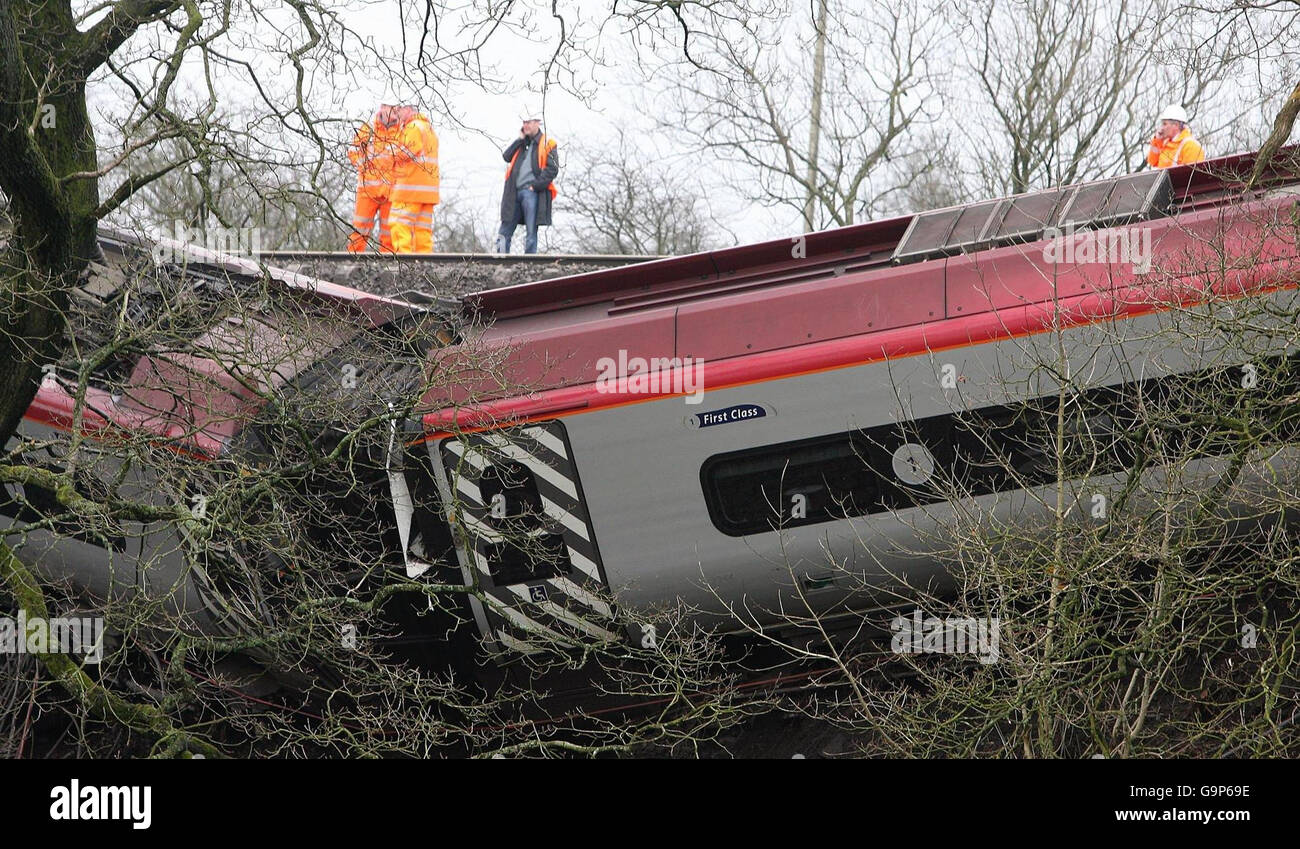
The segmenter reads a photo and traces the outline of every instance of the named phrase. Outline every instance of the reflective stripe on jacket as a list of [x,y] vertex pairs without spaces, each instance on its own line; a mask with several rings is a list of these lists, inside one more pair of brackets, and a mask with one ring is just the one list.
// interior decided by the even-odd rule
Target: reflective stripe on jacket
[[396,172],[391,198],[395,202],[418,204],[438,204],[440,199],[440,172],[438,160],[438,139],[428,119],[420,113],[401,127],[396,143],[397,161]]
[[363,124],[356,134],[349,148],[348,157],[358,170],[357,181],[357,191],[377,200],[387,200],[394,177],[395,161],[394,157],[397,129],[377,122]]

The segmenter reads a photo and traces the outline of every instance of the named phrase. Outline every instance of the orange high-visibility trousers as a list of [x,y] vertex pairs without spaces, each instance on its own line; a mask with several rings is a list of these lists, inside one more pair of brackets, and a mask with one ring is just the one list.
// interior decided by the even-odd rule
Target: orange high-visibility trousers
[[431,253],[433,249],[433,214],[434,204],[424,204],[395,201],[391,203],[391,210],[389,218],[393,249],[398,253]]
[[379,238],[381,251],[394,252],[390,223],[391,205],[387,199],[378,199],[360,190],[357,194],[353,222],[353,230],[349,238],[348,251],[355,253],[365,252],[370,237],[373,231],[375,215],[379,215]]

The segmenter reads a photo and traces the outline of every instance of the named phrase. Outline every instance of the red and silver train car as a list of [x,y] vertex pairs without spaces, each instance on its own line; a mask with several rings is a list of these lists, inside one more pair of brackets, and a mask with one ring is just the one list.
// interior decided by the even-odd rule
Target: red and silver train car
[[[941,589],[948,578],[940,555],[956,511],[982,510],[1008,521],[1035,521],[1032,489],[1056,482],[1061,468],[1034,451],[1035,403],[1067,391],[1085,394],[1122,431],[1125,387],[1168,387],[1173,379],[1211,380],[1217,369],[1250,367],[1250,355],[1229,345],[1171,344],[1194,303],[1274,302],[1285,315],[1297,292],[1296,205],[1300,176],[1277,167],[1258,191],[1242,192],[1253,158],[1245,156],[1042,191],[784,239],[478,293],[450,306],[467,329],[455,343],[430,352],[433,366],[460,375],[424,398],[423,416],[391,440],[385,461],[392,508],[372,520],[389,528],[410,576],[461,580],[485,591],[469,603],[482,640],[493,649],[528,650],[530,635],[559,641],[622,638],[615,606],[650,624],[662,604],[685,603],[704,622],[773,621],[779,609],[830,614],[892,602],[907,588]],[[223,338],[246,338],[274,350],[273,318],[250,317],[238,330],[213,328],[205,355],[148,355],[128,367],[130,390],[120,395],[91,387],[87,428],[113,425],[170,439],[178,425],[167,410],[209,410],[200,420],[188,414],[187,445],[214,458],[252,449],[244,427],[265,395],[230,378],[219,355]],[[135,563],[178,542],[175,529],[140,527],[125,535],[121,551],[45,529],[26,535],[19,555],[102,593],[153,586],[200,619],[215,616],[181,573],[138,576]],[[390,325],[422,307],[285,274],[275,278],[303,298],[356,316],[358,328]],[[272,382],[307,393],[347,343],[332,323],[308,344],[281,353]],[[73,394],[53,379],[42,385],[23,432],[72,428]],[[1124,450],[1087,469],[1087,486],[1124,474]],[[174,397],[204,374],[203,404]],[[227,273],[257,274],[242,262],[206,258]],[[648,625],[632,634],[648,642]]]
[[[1253,368],[1248,352],[1202,343],[1188,324],[1192,304],[1264,298],[1293,315],[1297,283],[1296,174],[1273,173],[1264,190],[1241,191],[1252,157],[1234,157],[1166,171],[1152,171],[758,244],[484,292],[464,302],[489,324],[467,347],[501,346],[507,367],[458,388],[456,397],[423,419],[419,442],[459,531],[455,558],[464,578],[490,589],[494,606],[474,605],[482,636],[504,648],[523,648],[521,634],[600,633],[610,599],[640,611],[680,600],[712,623],[781,621],[779,612],[830,616],[866,606],[896,604],[909,590],[944,590],[956,508],[1011,522],[1039,522],[1052,502],[1027,491],[1059,480],[1057,461],[1035,448],[1033,429],[1051,424],[1057,392],[1081,393],[1117,433],[1124,428],[1126,392],[1171,393],[1178,381],[1214,380]],[[1132,451],[1117,441],[1092,457],[1071,498],[1088,498],[1124,477]],[[513,545],[501,529],[531,514],[530,546]],[[420,537],[407,514],[401,516],[404,540]],[[413,575],[424,567],[408,553]]]

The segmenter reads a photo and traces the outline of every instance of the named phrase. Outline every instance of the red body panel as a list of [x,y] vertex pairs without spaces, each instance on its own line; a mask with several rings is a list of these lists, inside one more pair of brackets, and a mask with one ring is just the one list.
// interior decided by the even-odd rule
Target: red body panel
[[796,345],[842,338],[863,333],[935,321],[945,316],[944,278],[929,266],[909,266],[901,268],[886,267],[840,277],[816,279],[732,295],[680,306],[677,317],[678,355],[714,361]]
[[[1286,193],[1239,204],[1234,180],[1253,164],[1253,157],[1243,155],[1170,170],[1176,197],[1186,212],[1092,234],[1136,239],[1134,246],[1150,245],[1155,264],[1146,273],[1132,262],[1070,262],[1045,254],[1045,241],[896,266],[887,261],[911,218],[895,219],[809,235],[797,252],[797,238],[502,289],[471,296],[467,301],[496,319],[481,343],[507,346],[500,379],[461,385],[425,401],[439,410],[424,419],[427,432],[561,414],[662,397],[669,392],[633,392],[596,385],[598,358],[626,356],[702,358],[705,390],[1049,330],[1057,320],[1073,325],[1204,300],[1210,293],[1181,283],[1175,278],[1205,279],[1219,296],[1297,285],[1297,250],[1291,218],[1298,196]],[[505,398],[502,385],[528,387]],[[545,370],[546,361],[564,363]]]
[[[91,387],[86,390],[81,423],[81,432],[105,441],[120,438],[156,437],[161,444],[167,444],[180,451],[198,456],[216,457],[224,448],[226,440],[205,430],[198,431],[185,438],[184,430],[179,425],[171,425],[157,417],[116,404],[107,392]],[[71,431],[75,423],[76,399],[54,380],[45,380],[24,416],[28,420],[60,430]]]
[[[88,385],[81,425],[84,432],[109,440],[114,430],[125,436],[152,438],[174,450],[202,457],[216,457],[225,451],[233,437],[265,403],[266,394],[288,382],[351,335],[365,327],[378,326],[415,307],[404,302],[351,289],[293,273],[273,271],[272,280],[298,293],[290,302],[301,304],[291,323],[300,333],[290,339],[277,327],[274,315],[250,314],[242,318],[227,318],[193,341],[188,351],[166,351],[139,358],[122,396],[114,399],[107,391]],[[56,380],[44,380],[24,417],[65,431],[74,427],[75,400]],[[198,256],[190,260],[231,273],[260,276],[261,268],[249,260],[178,245],[176,249]],[[355,323],[312,318],[317,300],[330,304],[336,317],[355,317]]]

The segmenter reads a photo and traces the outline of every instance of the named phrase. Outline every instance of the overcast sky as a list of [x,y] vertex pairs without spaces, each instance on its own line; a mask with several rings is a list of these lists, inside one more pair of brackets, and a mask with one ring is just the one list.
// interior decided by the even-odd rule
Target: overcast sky
[[[424,105],[439,135],[444,199],[483,219],[485,229],[495,230],[504,166],[499,151],[517,135],[522,112],[545,108],[546,130],[559,141],[563,162],[577,141],[589,146],[610,145],[615,127],[630,127],[637,133],[645,167],[689,174],[706,184],[711,208],[741,243],[788,235],[801,229],[797,210],[744,203],[728,186],[745,177],[694,153],[678,138],[654,131],[652,116],[666,114],[661,85],[670,74],[688,73],[681,66],[669,67],[666,60],[682,56],[674,28],[634,27],[624,18],[611,17],[604,0],[565,0],[559,3],[569,38],[541,96],[544,74],[560,42],[560,23],[551,16],[549,0],[515,0],[504,23],[494,28],[471,66],[479,81],[450,80],[446,72],[463,78],[467,66],[457,66],[453,57],[488,32],[471,17],[486,0],[465,0],[444,9],[434,28],[443,64],[434,67],[431,84],[395,85],[380,69],[381,62],[404,62],[414,81],[418,40],[426,30],[422,5],[392,0],[326,0],[348,33],[327,29],[325,37],[343,46],[342,59],[310,65],[306,92],[319,113],[339,118],[334,143],[340,156],[348,126],[367,118],[384,98],[415,99]],[[242,19],[228,51],[255,66],[261,86],[288,101],[294,76],[280,49],[300,34],[290,11],[274,0],[261,0],[256,20]],[[771,49],[781,62],[800,62],[810,33],[811,4],[805,0],[773,0],[771,8],[792,13],[791,23],[778,28]],[[1211,156],[1255,145],[1272,113],[1261,107],[1249,122],[1215,130],[1209,117],[1197,127],[1218,134]],[[957,131],[959,143],[970,144],[963,134],[992,116],[953,88],[946,112],[937,114],[937,126]],[[244,103],[257,110],[253,87],[240,73],[215,68],[211,74],[225,106]],[[125,89],[106,82],[92,88],[92,107],[103,111],[106,128],[120,111]],[[950,71],[961,48],[951,37],[937,42],[929,57],[944,74]],[[187,63],[178,92],[201,91],[205,69],[195,60]],[[883,44],[862,44],[862,78],[840,80],[851,88],[868,87],[866,64],[885,49]],[[164,49],[175,35],[156,31],[133,40],[132,50]],[[565,222],[565,173],[558,178],[557,224]],[[936,1],[930,13],[934,21],[946,21],[952,7]],[[1246,91],[1260,89],[1254,80],[1241,81]],[[1131,44],[1125,49],[1151,51],[1151,45]],[[113,133],[101,129],[98,140],[104,145]],[[621,9],[637,8],[635,2],[622,0]],[[426,54],[434,40],[426,35]],[[1135,150],[1141,139],[1129,139]]]
[[[462,211],[482,216],[486,227],[495,230],[505,165],[500,152],[518,134],[521,113],[544,108],[545,130],[559,141],[562,162],[569,163],[575,142],[591,147],[611,144],[616,127],[632,128],[641,135],[644,149],[659,151],[645,167],[700,170],[701,161],[690,152],[674,148],[671,141],[653,137],[648,105],[653,92],[645,82],[656,66],[655,57],[680,57],[672,38],[660,40],[645,26],[630,35],[630,24],[610,17],[609,4],[600,0],[568,0],[562,5],[569,38],[558,65],[549,64],[560,42],[559,24],[550,14],[550,2],[516,1],[505,24],[495,28],[476,57],[479,80],[424,84],[415,69],[419,35],[425,27],[417,8],[398,0],[327,0],[327,5],[350,32],[343,38],[347,67],[315,67],[307,82],[307,92],[319,114],[339,117],[338,138],[351,137],[341,124],[366,120],[384,98],[417,99],[431,119],[439,136],[443,197]],[[770,210],[742,202],[715,185],[707,201],[742,242],[799,229],[795,212]],[[259,100],[245,74],[205,68],[191,56],[174,91],[184,96],[201,97],[205,73],[211,73],[224,108],[247,104],[256,112]],[[256,68],[259,86],[289,102],[294,70],[277,51],[230,51]],[[101,147],[109,143],[129,96],[117,81],[101,80],[90,92],[91,107],[105,118],[98,132]],[[295,32],[290,12],[269,1],[258,5],[259,19],[244,23],[241,46],[280,41],[267,33],[268,23]],[[444,56],[478,41],[485,31],[480,27],[465,28],[469,6],[440,21],[437,29]],[[159,56],[174,34],[136,36],[131,49],[152,48]],[[380,70],[380,62],[405,62],[408,80],[396,82]],[[557,223],[564,224],[565,174],[558,178]]]

